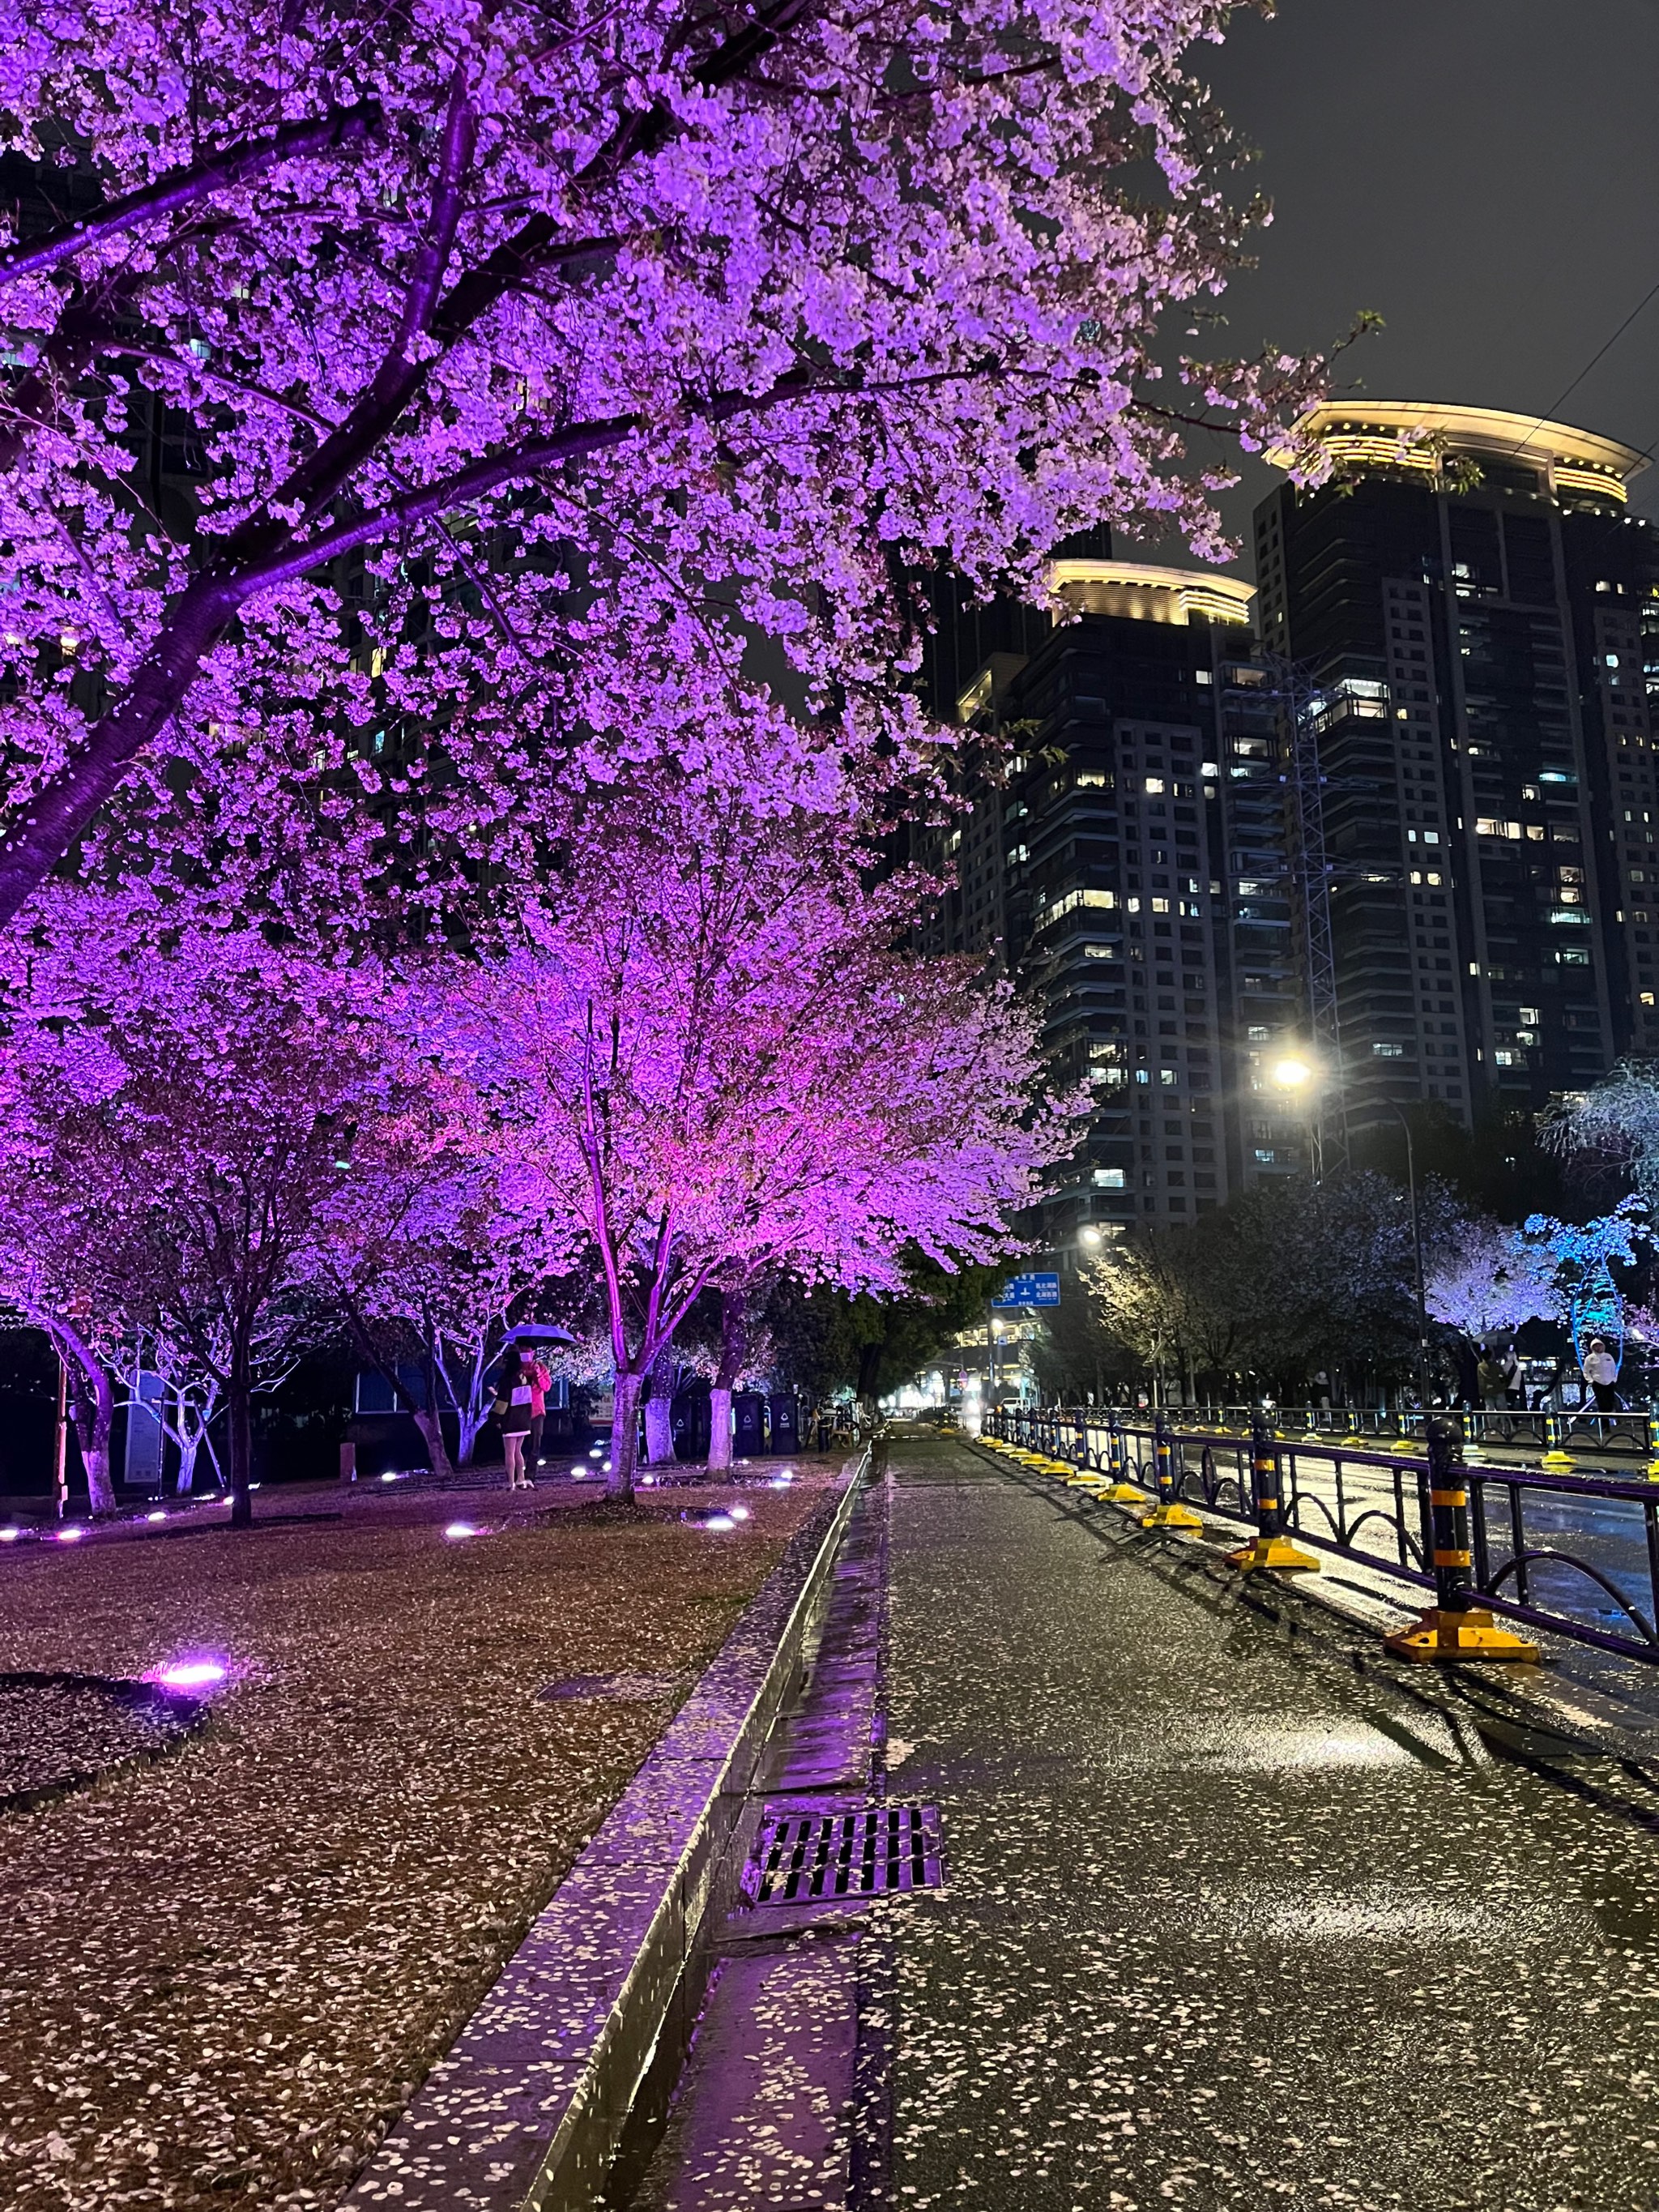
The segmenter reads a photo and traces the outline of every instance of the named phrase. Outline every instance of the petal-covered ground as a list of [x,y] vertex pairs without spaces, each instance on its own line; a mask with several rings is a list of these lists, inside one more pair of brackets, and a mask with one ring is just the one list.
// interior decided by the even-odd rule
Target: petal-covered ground
[[[169,1756],[0,1823],[0,2201],[16,2212],[198,2212],[241,2200],[273,2211],[331,2202],[600,1820],[799,1524],[823,1501],[830,1470],[804,1463],[793,1487],[648,1493],[638,1520],[614,1520],[568,1489],[509,1502],[505,1493],[267,1492],[268,1523],[245,1536],[218,1528],[21,1553],[0,1564],[0,1668],[131,1675],[211,1654],[229,1668],[206,1727]],[[739,1498],[750,1517],[709,1529],[679,1516]],[[583,1696],[538,1694],[580,1676],[629,1678]],[[483,1533],[445,1536],[459,1520]]]

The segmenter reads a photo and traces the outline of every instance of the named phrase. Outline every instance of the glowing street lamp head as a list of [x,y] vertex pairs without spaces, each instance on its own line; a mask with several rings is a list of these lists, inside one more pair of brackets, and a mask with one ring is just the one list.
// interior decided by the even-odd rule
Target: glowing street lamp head
[[1306,1060],[1292,1056],[1288,1056],[1276,1062],[1272,1072],[1273,1081],[1279,1087],[1288,1090],[1300,1090],[1313,1084],[1316,1071]]
[[1085,1225],[1079,1231],[1079,1243],[1089,1249],[1097,1247],[1102,1243],[1102,1232],[1098,1228],[1091,1225]]

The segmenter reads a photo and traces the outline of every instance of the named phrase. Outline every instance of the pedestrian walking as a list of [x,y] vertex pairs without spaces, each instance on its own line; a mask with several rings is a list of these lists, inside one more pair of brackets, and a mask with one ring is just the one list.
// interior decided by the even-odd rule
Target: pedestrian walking
[[1618,1366],[1604,1340],[1598,1337],[1592,1340],[1581,1361],[1581,1372],[1592,1394],[1595,1409],[1600,1413],[1613,1413],[1622,1410],[1622,1401],[1616,1389]]
[[532,1486],[525,1470],[524,1447],[531,1429],[532,1389],[526,1365],[516,1346],[505,1354],[492,1411],[501,1433],[508,1489]]
[[[1512,1389],[1519,1366],[1512,1346],[1487,1346],[1482,1352],[1478,1370],[1480,1401],[1486,1412],[1506,1416],[1514,1403]],[[1496,1425],[1504,1443],[1513,1441],[1514,1424],[1506,1419]]]

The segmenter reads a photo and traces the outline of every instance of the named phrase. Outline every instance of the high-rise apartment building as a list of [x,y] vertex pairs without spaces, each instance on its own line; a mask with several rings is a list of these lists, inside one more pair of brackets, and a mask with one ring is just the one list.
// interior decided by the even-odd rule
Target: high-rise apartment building
[[1261,503],[1255,516],[1260,618],[1266,651],[1306,678],[1320,786],[1334,975],[1310,1018],[1334,1046],[1346,1121],[1362,1127],[1393,1103],[1436,1102],[1465,1125],[1593,1082],[1621,1051],[1659,1052],[1659,807],[1646,683],[1659,658],[1659,550],[1650,526],[1626,513],[1626,485],[1644,459],[1616,441],[1571,427],[1477,408],[1334,401],[1315,410],[1304,425],[1329,451],[1339,477],[1310,491],[1286,483]]
[[964,610],[942,625],[932,683],[938,705],[965,727],[997,733],[1006,773],[976,781],[946,846],[953,882],[939,909],[933,941],[939,950],[993,951],[1042,999],[1048,1048],[1060,1078],[1088,1085],[1097,1103],[1073,1170],[1053,1184],[1044,1210],[1044,1240],[1060,1256],[1074,1249],[1080,1228],[1190,1221],[1253,1177],[1298,1165],[1302,1133],[1294,1112],[1252,1082],[1252,1065],[1300,1024],[1301,1006],[1287,878],[1279,706],[1252,647],[1249,586],[1234,577],[1100,558],[1067,550],[1050,574],[1072,618],[1057,622],[1021,608]]

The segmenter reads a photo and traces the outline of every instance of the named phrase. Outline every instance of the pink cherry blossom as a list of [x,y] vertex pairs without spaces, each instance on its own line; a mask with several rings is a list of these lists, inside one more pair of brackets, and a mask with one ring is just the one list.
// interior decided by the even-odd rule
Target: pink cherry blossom
[[0,260],[0,298],[16,374],[0,438],[0,527],[9,554],[0,656],[6,784],[0,806],[0,921],[9,919],[67,854],[165,907],[183,887],[286,916],[366,907],[405,937],[474,926],[479,893],[532,850],[539,799],[665,758],[730,786],[759,727],[769,794],[836,812],[927,763],[932,735],[911,694],[921,611],[907,580],[947,560],[975,586],[1040,592],[1043,556],[1080,527],[1182,535],[1206,558],[1224,552],[1206,474],[1182,473],[1189,422],[1261,440],[1317,386],[1317,363],[1160,363],[1159,322],[1219,289],[1257,216],[1229,194],[1233,152],[1185,58],[1225,25],[1224,0],[953,0],[950,9],[800,0],[707,9],[665,1],[553,15],[537,0],[198,0],[184,37],[176,0],[0,0],[0,136],[41,165],[41,194]]

